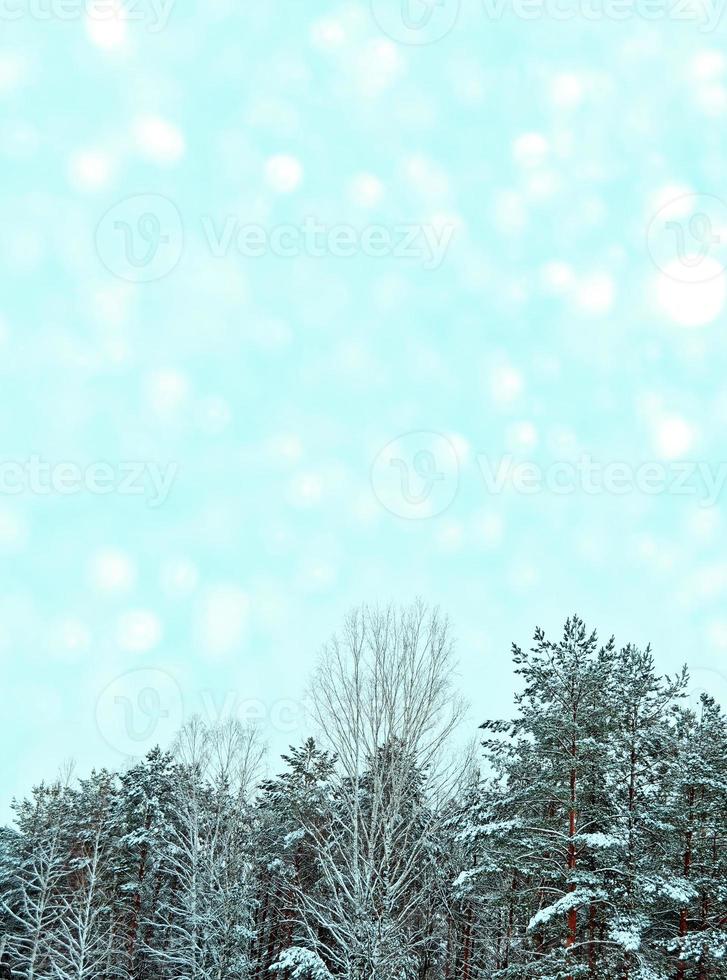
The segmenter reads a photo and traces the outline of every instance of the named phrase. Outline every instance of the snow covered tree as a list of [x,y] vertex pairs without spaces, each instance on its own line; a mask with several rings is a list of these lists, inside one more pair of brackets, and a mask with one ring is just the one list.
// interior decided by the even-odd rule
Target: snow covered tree
[[152,924],[165,882],[158,870],[164,851],[164,842],[169,839],[178,773],[176,764],[171,754],[156,747],[122,775],[119,802],[120,837],[118,851],[119,926],[125,938],[116,947],[117,963],[116,968],[123,980],[147,980],[156,976],[149,954],[154,942]]
[[10,839],[9,860],[12,865],[6,873],[3,902],[10,929],[5,943],[4,954],[8,961],[11,976],[18,976],[28,980],[40,980],[52,976],[50,956],[52,934],[63,914],[62,894],[64,881],[69,871],[67,859],[69,847],[68,822],[70,799],[67,774],[50,785],[42,784],[34,790],[31,799],[13,804],[19,833]]
[[673,679],[658,676],[650,649],[641,651],[631,644],[617,652],[612,665],[610,693],[613,700],[613,717],[610,741],[613,764],[609,779],[609,796],[612,802],[611,828],[602,845],[608,868],[604,883],[609,901],[601,908],[608,944],[601,949],[598,961],[608,960],[615,975],[648,979],[665,970],[660,918],[660,909],[675,893],[670,871],[664,866],[663,855],[668,848],[672,829],[668,789],[670,768],[676,743],[676,718],[687,683],[686,670]]
[[314,851],[322,885],[320,898],[297,888],[299,918],[306,931],[305,948],[316,955],[334,975],[353,980],[400,980],[417,975],[427,935],[419,927],[428,898],[419,873],[433,850],[461,769],[446,757],[449,740],[460,719],[463,705],[452,690],[452,647],[446,621],[419,603],[405,610],[361,608],[348,618],[342,636],[335,636],[324,650],[311,687],[312,710],[326,748],[336,757],[335,787],[323,821],[302,819],[302,828]]
[[673,776],[670,819],[671,868],[665,869],[670,878],[670,895],[678,900],[678,910],[673,905],[666,915],[673,941],[669,944],[676,957],[676,977],[681,980],[722,976],[727,967],[727,719],[712,697],[703,694],[698,711],[682,709],[679,718],[677,750]]
[[192,719],[181,732],[174,752],[178,760],[177,778],[173,793],[170,819],[162,843],[158,874],[164,885],[147,926],[154,942],[148,942],[148,954],[159,969],[173,977],[182,976],[189,980],[241,980],[249,975],[252,922],[253,884],[251,880],[252,857],[249,790],[254,779],[259,752],[256,734],[234,723],[208,730],[199,719]]
[[232,721],[210,727],[191,718],[169,752],[156,748],[119,775],[102,770],[72,782],[69,774],[14,804],[15,828],[0,829],[0,977],[4,980],[560,980],[727,980],[727,718],[712,698],[704,694],[697,709],[686,704],[687,670],[672,678],[659,676],[651,650],[599,642],[576,616],[566,622],[562,638],[551,642],[537,629],[531,650],[512,649],[519,682],[512,718],[486,722],[482,770],[465,753],[449,751],[463,705],[454,692],[452,648],[446,622],[420,604],[402,610],[361,608],[324,649],[309,695],[318,735],[289,750],[282,773],[259,784],[263,748],[255,731]]
[[[319,833],[327,826],[332,802],[335,759],[330,753],[320,750],[313,738],[308,738],[301,747],[291,747],[289,753],[282,757],[288,768],[276,777],[263,783],[258,806],[257,841],[257,874],[259,891],[256,921],[256,977],[264,977],[284,953],[306,941],[307,933],[306,924],[298,921],[297,894],[306,894],[311,901],[321,902],[324,896],[313,843],[305,828],[314,826]],[[305,960],[298,958],[295,969],[302,970]],[[319,925],[320,939],[325,939],[324,927]]]
[[585,976],[652,979],[664,976],[668,912],[681,892],[664,860],[675,830],[670,773],[673,769],[679,700],[686,684],[686,673],[672,680],[657,676],[650,650],[643,652],[631,646],[618,650],[612,640],[600,648],[596,638],[576,616],[566,622],[562,641],[550,642],[539,629],[530,652],[512,648],[516,673],[524,682],[516,698],[517,714],[513,720],[487,722],[485,747],[492,777],[486,782],[474,820],[461,836],[478,847],[478,858],[462,879],[493,911],[491,946],[495,949],[495,977],[545,977],[569,979]]
[[113,936],[111,854],[114,844],[115,784],[111,774],[103,772],[81,782],[80,791],[74,793],[69,818],[73,833],[69,852],[66,856],[66,867],[58,914],[47,935],[50,975],[57,980],[94,980],[105,975],[111,967]]
[[593,851],[593,835],[604,834],[608,805],[607,782],[609,766],[607,734],[611,726],[609,665],[613,655],[613,643],[599,649],[596,636],[576,617],[567,621],[561,642],[551,642],[537,629],[533,648],[527,653],[514,646],[515,673],[523,678],[524,688],[516,697],[518,715],[510,722],[487,722],[483,727],[492,735],[485,743],[497,780],[492,784],[487,815],[487,835],[500,856],[492,861],[505,891],[500,896],[507,911],[501,964],[502,976],[519,975],[570,978],[581,974],[588,957],[588,910],[605,898]]

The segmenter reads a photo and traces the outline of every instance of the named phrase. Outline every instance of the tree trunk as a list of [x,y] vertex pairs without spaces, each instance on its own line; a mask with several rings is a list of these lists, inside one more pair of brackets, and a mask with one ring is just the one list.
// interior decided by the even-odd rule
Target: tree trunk
[[468,905],[466,913],[463,946],[463,957],[462,980],[471,980],[472,925],[473,915],[471,906]]
[[[686,839],[683,863],[683,871],[684,877],[689,879],[692,859],[692,810],[694,803],[694,790],[690,787],[687,794],[688,812],[688,829],[686,833]],[[684,906],[680,911],[679,922],[679,934],[680,938],[685,937],[688,931],[688,907]],[[686,964],[681,958],[678,962],[676,976],[677,980],[684,980],[686,969]]]
[[[577,812],[576,808],[577,792],[577,772],[576,768],[577,746],[575,732],[576,715],[574,710],[573,722],[574,728],[571,744],[571,749],[570,794],[569,821],[569,837],[567,855],[567,865],[570,877],[576,868],[576,854],[575,837],[577,830]],[[570,948],[576,943],[577,935],[577,911],[574,907],[567,912],[567,930],[566,947]],[[575,891],[575,884],[571,881],[568,888],[569,892]],[[573,980],[572,976],[568,976],[568,980]]]

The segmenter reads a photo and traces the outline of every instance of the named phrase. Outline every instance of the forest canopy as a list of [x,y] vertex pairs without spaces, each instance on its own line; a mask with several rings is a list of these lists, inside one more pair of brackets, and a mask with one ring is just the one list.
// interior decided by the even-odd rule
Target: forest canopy
[[687,667],[675,677],[659,676],[651,650],[600,641],[575,615],[553,641],[537,628],[530,649],[511,648],[517,687],[512,717],[482,721],[477,754],[457,749],[466,711],[455,686],[455,653],[447,618],[419,602],[404,608],[358,608],[324,647],[310,687],[312,733],[282,757],[278,776],[263,778],[263,747],[256,731],[231,720],[212,726],[192,717],[171,746],[156,748],[120,772],[97,770],[82,779],[60,776],[13,803],[14,825],[0,830],[0,977],[42,980],[520,980],[526,978],[620,980],[715,980],[727,977],[727,723],[721,708],[707,693],[689,703]]

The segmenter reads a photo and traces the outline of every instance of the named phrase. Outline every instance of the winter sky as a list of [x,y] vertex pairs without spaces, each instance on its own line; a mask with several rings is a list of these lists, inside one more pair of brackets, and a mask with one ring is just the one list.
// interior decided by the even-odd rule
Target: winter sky
[[473,724],[510,710],[509,644],[527,644],[536,624],[555,632],[572,611],[622,642],[653,643],[660,668],[694,667],[693,692],[706,688],[727,703],[726,543],[727,185],[727,19],[720,1],[686,8],[666,0],[379,0],[354,2],[287,0],[1,0],[0,141],[4,288],[0,297],[0,649],[3,679],[1,806],[73,757],[82,773],[92,765],[118,766],[171,734],[186,715],[232,713],[256,719],[276,752],[306,732],[299,701],[318,648],[355,602],[421,597],[441,605],[452,617]]

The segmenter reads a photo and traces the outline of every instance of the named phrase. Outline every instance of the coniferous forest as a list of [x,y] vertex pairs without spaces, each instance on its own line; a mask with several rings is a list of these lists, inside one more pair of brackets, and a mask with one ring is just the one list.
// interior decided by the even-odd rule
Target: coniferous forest
[[284,755],[273,778],[263,778],[263,748],[255,731],[231,720],[212,727],[190,719],[172,747],[159,747],[118,774],[101,769],[77,780],[61,776],[14,803],[15,825],[0,831],[0,976],[40,980],[518,980],[525,978],[627,980],[715,980],[727,977],[727,725],[720,707],[706,694],[696,706],[687,700],[688,672],[660,677],[650,650],[601,642],[574,616],[556,641],[536,630],[531,649],[512,648],[517,687],[512,717],[485,720],[471,750],[461,748],[465,707],[456,690],[454,651],[447,622],[438,612],[417,604],[402,610],[359,608],[323,649],[309,688],[311,736]]

